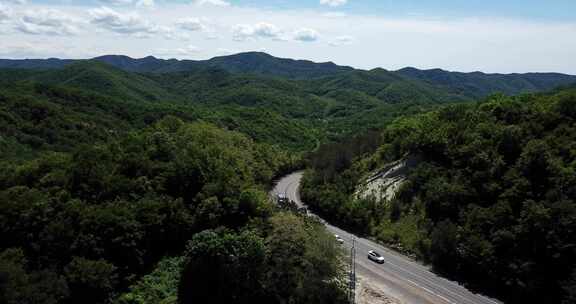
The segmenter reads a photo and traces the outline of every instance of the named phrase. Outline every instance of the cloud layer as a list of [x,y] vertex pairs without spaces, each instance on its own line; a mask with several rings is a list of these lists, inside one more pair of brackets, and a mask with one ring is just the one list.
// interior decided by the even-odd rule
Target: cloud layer
[[90,16],[90,23],[100,28],[113,32],[121,34],[133,34],[137,36],[143,36],[155,34],[161,32],[163,28],[143,18],[138,14],[134,13],[120,13],[108,7],[103,7],[90,10],[89,12]]
[[341,6],[347,4],[347,0],[320,0],[320,4],[329,6],[334,7]]
[[8,20],[12,17],[12,10],[8,7],[0,3],[0,22],[4,22]]
[[313,42],[318,40],[319,39],[319,35],[317,31],[313,29],[307,28],[303,28],[296,30],[294,34],[294,40],[305,42]]
[[15,25],[16,30],[29,34],[42,35],[73,35],[79,33],[78,21],[74,18],[60,11],[53,9],[42,9],[38,10],[30,10],[24,13],[24,15],[18,21],[16,27]]
[[0,1],[0,30],[4,43],[0,44],[0,56],[14,58],[41,57],[86,57],[112,53],[140,57],[152,54],[167,57],[202,59],[232,52],[264,50],[278,56],[334,62],[364,68],[382,67],[392,69],[413,66],[424,68],[438,67],[451,70],[501,72],[556,71],[576,74],[576,62],[572,57],[576,51],[576,40],[566,38],[576,36],[576,22],[550,22],[495,18],[450,18],[419,16],[402,17],[361,15],[348,10],[347,1],[337,0],[317,0],[320,6],[313,10],[280,10],[238,6],[236,1],[212,0],[197,0],[182,4],[164,1],[142,0],[95,0],[91,6],[67,4],[51,5],[13,0],[9,2]]
[[274,39],[281,39],[282,31],[278,27],[273,24],[264,22],[260,22],[252,25],[250,24],[239,24],[234,26],[232,30],[233,35],[233,39],[237,41],[245,41],[251,39],[265,38]]

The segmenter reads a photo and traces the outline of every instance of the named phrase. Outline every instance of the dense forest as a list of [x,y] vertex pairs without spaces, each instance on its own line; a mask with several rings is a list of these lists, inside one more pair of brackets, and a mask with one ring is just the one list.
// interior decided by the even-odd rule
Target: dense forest
[[[566,88],[549,94],[524,95],[515,97],[494,95],[476,104],[446,106],[440,110],[396,120],[381,133],[369,135],[322,148],[309,157],[312,169],[306,174],[302,191],[303,199],[322,215],[340,225],[388,244],[400,250],[414,254],[431,263],[436,271],[466,283],[469,287],[492,294],[510,303],[572,303],[575,298],[576,244],[576,88]],[[394,199],[381,201],[375,198],[358,199],[354,192],[363,180],[390,162],[412,156],[420,160],[410,171]]]
[[[202,299],[219,297],[237,302],[260,301],[283,304],[286,299],[295,302],[332,303],[344,298],[337,279],[340,275],[339,252],[320,224],[276,209],[271,203],[265,190],[273,176],[295,165],[289,155],[267,144],[258,144],[241,134],[220,129],[207,123],[186,123],[174,117],[167,117],[150,126],[98,145],[83,144],[67,152],[47,152],[38,158],[18,164],[4,163],[0,174],[0,234],[2,241],[0,256],[0,275],[2,303],[174,303],[192,303]],[[246,277],[238,281],[239,274]]]
[[[0,303],[184,304],[210,300],[239,303],[346,303],[345,278],[342,267],[343,253],[321,223],[292,210],[281,208],[272,203],[267,192],[277,177],[303,167],[307,161],[312,168],[306,176],[304,194],[307,200],[329,220],[420,256],[448,275],[463,274],[470,285],[497,292],[513,290],[514,294],[526,298],[541,292],[565,290],[566,300],[576,296],[576,274],[571,273],[574,182],[574,93],[567,89],[550,95],[494,96],[479,104],[467,104],[477,97],[499,90],[494,81],[515,93],[549,89],[572,79],[565,75],[509,75],[497,81],[494,75],[473,75],[488,82],[468,90],[471,74],[452,74],[407,76],[383,70],[362,71],[327,63],[286,60],[258,53],[218,58],[202,63],[108,56],[94,60],[0,61],[0,87]],[[423,163],[411,173],[396,200],[385,204],[351,199],[356,186],[367,173],[406,155],[419,155]]]
[[[218,68],[172,73],[141,74],[124,71],[97,61],[81,61],[56,70],[30,70],[0,69],[0,103],[1,127],[4,134],[0,149],[11,149],[10,153],[22,155],[40,150],[61,150],[87,140],[102,139],[124,131],[143,127],[166,115],[176,116],[186,121],[203,120],[229,130],[239,131],[258,141],[280,146],[295,152],[310,151],[317,147],[319,142],[330,141],[373,128],[380,128],[397,117],[409,113],[417,113],[441,103],[448,102],[448,99],[425,99],[426,94],[444,94],[439,91],[423,90],[418,83],[407,83],[409,89],[419,93],[421,98],[413,101],[397,89],[386,93],[388,100],[378,97],[378,91],[394,85],[386,83],[388,78],[382,78],[377,89],[369,89],[363,82],[351,84],[349,89],[330,78],[325,79],[325,84],[319,87],[316,81],[293,80],[231,73]],[[397,78],[393,83],[403,83]]]
[[[576,77],[559,74],[507,74],[457,73],[438,70],[423,71],[408,69],[392,72],[381,69],[365,71],[325,64],[277,58],[261,53],[246,53],[231,56],[219,57],[200,64],[151,58],[135,59],[123,56],[105,56],[90,60],[1,60],[0,66],[9,68],[0,69],[0,107],[2,130],[7,130],[3,140],[17,141],[1,144],[4,148],[9,145],[13,151],[36,150],[40,146],[61,146],[53,141],[77,132],[100,138],[111,135],[104,132],[140,128],[166,115],[174,115],[186,121],[201,119],[226,129],[239,131],[260,142],[276,144],[295,152],[310,151],[316,148],[319,142],[336,141],[373,129],[380,129],[398,116],[419,113],[445,103],[468,102],[495,92],[514,94],[552,89],[556,86],[576,81]],[[31,125],[34,121],[40,121],[41,125]],[[21,133],[14,138],[14,132]],[[64,144],[69,147],[73,141]]]
[[[267,192],[274,178],[301,166],[300,153],[313,148],[328,137],[324,112],[338,102],[306,91],[301,84],[292,81],[237,75],[212,69],[196,73],[145,75],[126,72],[98,62],[83,62],[58,70],[48,71],[0,70],[0,303],[192,303],[208,299],[239,303],[345,303],[346,299],[341,249],[321,223],[293,211],[280,209],[271,202]],[[334,134],[349,132],[338,127]]]
[[[216,57],[206,60],[193,60],[161,59],[150,56],[138,59],[120,55],[105,55],[91,59],[130,72],[163,74],[181,72],[193,72],[208,69],[218,69],[237,74],[247,74],[288,79],[312,80],[325,77],[342,76],[347,77],[351,74],[387,74],[387,77],[416,81],[420,81],[441,90],[449,90],[452,94],[459,95],[463,98],[480,98],[497,91],[510,95],[528,92],[534,92],[551,89],[557,86],[576,82],[576,76],[557,73],[495,74],[476,72],[468,73],[454,72],[438,69],[422,70],[411,67],[404,68],[396,71],[389,71],[379,68],[368,71],[356,69],[348,66],[342,66],[329,62],[318,63],[306,60],[297,60],[286,58],[279,58],[263,52],[245,52],[231,55]],[[60,69],[85,60],[76,60],[52,58],[48,59],[26,59],[20,60],[0,59],[0,68],[25,69],[37,70]]]

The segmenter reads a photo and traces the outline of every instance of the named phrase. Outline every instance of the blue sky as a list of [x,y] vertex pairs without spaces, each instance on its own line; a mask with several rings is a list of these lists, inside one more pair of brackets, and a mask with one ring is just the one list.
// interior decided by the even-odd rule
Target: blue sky
[[[522,18],[538,20],[559,21],[576,21],[576,1],[572,0],[401,0],[350,0],[344,5],[332,7],[333,10],[343,11],[360,14],[391,15],[404,15],[408,16],[416,14],[423,15],[449,17],[477,17],[481,16]],[[318,9],[326,6],[321,5],[319,1],[303,0],[230,0],[231,4],[243,6],[279,9]],[[66,3],[88,6],[104,3],[96,0],[67,1],[61,0],[40,0],[35,3],[49,3],[55,5]],[[163,0],[156,3],[190,3],[186,0]]]
[[[388,15],[407,15],[420,14],[433,16],[456,17],[486,16],[497,17],[514,17],[556,21],[565,20],[576,20],[576,1],[572,0],[405,0],[401,1],[387,0],[351,0],[345,5],[336,7],[352,13]],[[265,6],[280,8],[317,8],[321,7],[318,1],[300,0],[273,0],[269,1],[263,0],[239,0],[233,2],[242,5]]]
[[264,51],[276,56],[332,62],[367,69],[381,67],[392,70],[408,66],[464,71],[507,72],[552,71],[576,74],[576,1],[572,0],[433,0],[164,0],[0,0],[0,58],[42,58],[51,57],[86,58],[106,54],[123,54],[135,57],[151,55],[163,58],[202,59],[244,51]]

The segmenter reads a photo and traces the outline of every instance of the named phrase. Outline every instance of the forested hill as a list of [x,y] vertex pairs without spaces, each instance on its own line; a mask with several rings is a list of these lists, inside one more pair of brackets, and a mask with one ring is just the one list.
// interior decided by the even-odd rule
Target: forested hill
[[209,68],[196,71],[168,73],[138,73],[126,71],[96,60],[75,62],[60,69],[37,70],[17,69],[0,69],[0,127],[3,135],[0,141],[0,151],[13,156],[24,156],[43,150],[67,151],[76,144],[105,139],[109,136],[145,126],[167,115],[174,115],[187,121],[204,120],[225,128],[241,132],[260,142],[279,145],[287,149],[300,152],[314,149],[320,143],[372,128],[380,128],[399,115],[421,111],[441,103],[460,101],[444,91],[436,89],[420,81],[411,81],[384,71],[375,77],[364,77],[365,72],[357,72],[341,78],[328,77],[317,80],[295,80],[233,73],[217,68]]
[[385,104],[363,103],[352,108],[329,98],[310,94],[295,81],[232,74],[220,69],[178,73],[142,74],[126,71],[98,61],[80,61],[59,69],[41,70],[0,69],[0,303],[84,304],[187,303],[347,303],[340,262],[344,258],[337,244],[321,223],[289,208],[281,209],[270,201],[267,190],[275,178],[299,167],[298,153],[312,149],[334,129],[336,133],[348,131],[344,125],[326,123],[333,115],[328,110],[339,105],[352,112],[360,107],[381,107],[381,113],[387,113]]
[[450,72],[439,69],[423,70],[412,68],[405,68],[397,71],[397,73],[412,79],[418,79],[430,84],[441,86],[445,87],[456,93],[476,98],[481,98],[493,93],[498,92],[514,95],[522,93],[529,93],[549,90],[560,85],[576,83],[575,76],[556,73],[536,73],[514,74],[488,74],[480,72],[465,73],[457,72]]
[[[317,63],[305,60],[298,60],[274,57],[268,54],[259,52],[249,52],[232,55],[216,57],[208,60],[196,61],[192,60],[160,59],[150,56],[139,59],[121,55],[108,55],[92,58],[127,71],[145,73],[165,73],[191,71],[209,68],[219,68],[235,73],[245,73],[292,78],[310,78],[326,76],[353,70],[351,67],[339,66],[331,62]],[[38,59],[14,60],[0,59],[0,68],[35,69],[59,69],[80,60],[57,59],[52,58],[47,60]]]
[[[436,270],[511,303],[575,303],[576,294],[576,87],[572,86],[551,93],[510,97],[497,95],[476,104],[453,105],[437,111],[400,119],[387,127],[380,136],[368,136],[335,146],[322,147],[311,159],[312,170],[306,175],[302,195],[312,208],[341,225],[405,251],[411,252],[430,262]],[[395,197],[386,202],[371,197],[360,199],[354,193],[362,182],[392,162],[407,157],[417,160]]]
[[[196,61],[192,60],[160,59],[150,56],[138,59],[120,55],[107,55],[94,58],[96,60],[126,71],[142,73],[158,73],[191,72],[213,68],[222,69],[235,74],[249,74],[278,77],[293,79],[310,79],[339,76],[350,77],[350,73],[356,74],[361,73],[371,76],[386,73],[414,81],[421,81],[438,90],[450,92],[452,96],[469,100],[486,96],[498,92],[510,95],[550,90],[558,86],[576,82],[576,76],[553,73],[501,74],[487,74],[479,72],[467,73],[451,72],[438,69],[426,70],[420,70],[413,68],[407,68],[396,71],[388,71],[381,69],[365,71],[337,65],[331,62],[317,63],[310,61],[279,58],[260,52],[249,52],[232,55],[216,57],[208,60]],[[60,69],[79,60],[75,60],[50,58],[50,59],[36,59],[16,60],[0,59],[0,68],[31,69]],[[372,77],[371,82],[377,80]]]
[[[0,88],[0,303],[61,303],[114,304],[215,302],[220,303],[346,303],[340,260],[344,258],[333,238],[318,221],[272,204],[266,191],[276,177],[301,167],[304,152],[319,150],[314,166],[321,178],[307,178],[307,201],[342,224],[390,243],[401,243],[449,274],[466,273],[468,282],[490,282],[494,285],[479,286],[497,291],[509,290],[521,300],[540,295],[570,296],[576,279],[569,276],[576,254],[574,197],[575,117],[574,94],[565,88],[550,94],[509,97],[496,94],[480,105],[469,101],[479,93],[451,82],[413,77],[381,69],[363,71],[335,65],[280,59],[259,52],[216,58],[203,63],[107,56],[93,60],[1,61]],[[349,199],[352,186],[364,174],[390,160],[412,154],[423,155],[423,165],[413,173],[392,209]],[[392,123],[383,135],[387,141],[375,155],[355,163],[353,156],[379,147],[379,130]],[[355,138],[349,146],[320,146],[368,130],[368,136]],[[528,90],[568,85],[569,75],[556,82],[552,77]],[[449,105],[445,110],[422,114]]]
[[[105,60],[124,69],[97,60],[77,61],[57,69],[34,70],[30,69],[0,69],[0,98],[3,102],[0,112],[0,126],[4,135],[0,143],[0,150],[9,155],[25,155],[46,148],[60,151],[90,138],[101,139],[108,135],[147,125],[167,114],[174,115],[188,121],[201,119],[248,135],[257,141],[280,145],[293,151],[313,150],[319,142],[330,141],[367,130],[381,128],[398,116],[422,111],[442,104],[472,101],[476,91],[458,90],[426,80],[414,79],[381,69],[366,71],[357,70],[314,79],[291,79],[259,75],[234,73],[217,67],[210,67],[196,70],[170,73],[138,73],[128,71],[126,67],[138,60],[115,56]],[[255,52],[258,58],[272,57]],[[218,60],[232,60],[232,57],[222,57]],[[306,67],[312,63],[302,63]]]

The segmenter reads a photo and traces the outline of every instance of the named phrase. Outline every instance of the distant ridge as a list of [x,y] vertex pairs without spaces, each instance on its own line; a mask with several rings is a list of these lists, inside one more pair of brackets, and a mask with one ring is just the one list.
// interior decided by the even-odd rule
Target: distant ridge
[[[513,95],[551,90],[559,86],[564,86],[576,83],[576,76],[557,73],[493,74],[478,72],[467,73],[446,71],[441,69],[422,70],[411,67],[393,71],[378,68],[368,71],[356,69],[348,66],[341,66],[331,62],[318,63],[310,61],[275,57],[264,52],[247,52],[232,55],[215,57],[208,60],[191,60],[161,59],[151,56],[137,59],[122,55],[104,55],[92,59],[128,72],[157,74],[181,72],[197,73],[205,70],[218,69],[234,74],[250,74],[261,76],[294,79],[321,79],[330,78],[331,88],[371,90],[370,94],[384,100],[395,99],[399,94],[408,99],[442,99],[467,100],[481,98],[497,92]],[[28,59],[20,60],[0,59],[0,68],[25,69],[39,69],[44,70],[61,69],[73,63],[90,60],[78,60],[50,58],[48,59]],[[410,87],[416,85],[422,89],[414,95],[412,91],[406,93],[407,85],[406,81],[411,82]],[[443,92],[439,98],[435,91]],[[326,87],[325,81],[319,86]]]
[[0,59],[0,68],[28,69],[59,69],[78,60],[68,59],[48,58],[50,59],[21,59],[17,60],[7,59]]
[[[298,60],[283,58],[278,58],[262,52],[248,52],[225,56],[221,56],[206,60],[193,60],[161,59],[151,56],[137,59],[122,55],[107,55],[96,57],[91,59],[106,63],[126,71],[142,73],[163,73],[193,71],[209,68],[219,68],[234,73],[243,73],[301,79],[321,77],[354,70],[352,67],[340,66],[331,62],[317,63],[306,60]],[[28,59],[20,60],[0,59],[0,68],[37,69],[60,69],[70,64],[82,60],[61,59],[52,58],[48,59]]]
[[576,83],[576,76],[557,73],[526,73],[522,74],[518,73],[506,74],[475,72],[468,73],[458,72],[451,72],[440,69],[419,70],[408,66],[395,72],[409,78],[423,81],[430,84],[451,88],[456,93],[466,92],[471,96],[476,98],[485,96],[495,92],[500,92],[512,95],[549,90],[561,85],[568,85],[572,83]]

